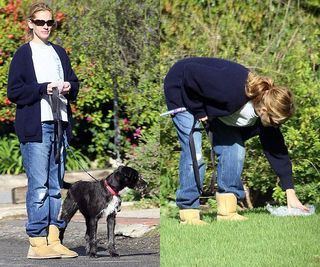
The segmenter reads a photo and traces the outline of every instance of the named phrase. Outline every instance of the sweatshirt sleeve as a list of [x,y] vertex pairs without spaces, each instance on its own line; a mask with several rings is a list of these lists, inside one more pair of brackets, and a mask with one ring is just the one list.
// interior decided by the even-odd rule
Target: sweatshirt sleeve
[[265,154],[271,166],[277,175],[280,179],[281,186],[283,190],[295,188],[294,187],[292,175],[292,164],[290,159],[288,155],[288,151],[286,146],[284,140],[283,136],[279,128],[269,127],[265,127],[261,125],[260,134],[260,140]]
[[16,104],[21,105],[29,105],[41,100],[43,94],[46,94],[47,84],[49,83],[42,83],[40,84],[36,82],[29,82],[31,83],[26,82],[26,75],[32,75],[30,70],[30,66],[27,65],[25,58],[26,58],[21,51],[17,51],[12,60],[10,65],[8,78],[8,82],[7,93],[9,100]]

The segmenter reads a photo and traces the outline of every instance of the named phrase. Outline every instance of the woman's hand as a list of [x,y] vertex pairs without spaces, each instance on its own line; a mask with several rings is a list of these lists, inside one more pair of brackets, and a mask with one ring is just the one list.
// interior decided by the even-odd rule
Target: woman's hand
[[70,82],[65,82],[63,83],[63,87],[61,93],[63,95],[64,95],[68,94],[71,88],[71,86]]
[[53,88],[57,86],[56,85],[53,81],[51,84],[50,82],[47,86],[47,95],[52,95],[53,93]]
[[206,116],[204,117],[199,119],[199,121],[202,121],[203,122],[208,120],[208,117]]
[[298,208],[304,211],[309,211],[309,209],[302,204],[297,197],[295,193],[294,189],[287,189],[286,191],[287,199],[287,203],[288,209],[293,208]]

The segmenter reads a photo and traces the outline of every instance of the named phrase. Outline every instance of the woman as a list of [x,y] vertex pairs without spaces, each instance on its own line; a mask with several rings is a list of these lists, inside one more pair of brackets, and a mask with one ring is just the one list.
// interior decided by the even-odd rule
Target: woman
[[[284,140],[279,128],[293,113],[294,109],[292,94],[287,88],[275,86],[271,79],[261,77],[251,72],[243,66],[234,62],[215,58],[189,58],[178,61],[169,71],[164,82],[164,87],[167,105],[170,111],[184,106],[188,111],[177,113],[173,116],[173,122],[176,128],[181,146],[181,154],[179,166],[179,173],[180,185],[176,194],[177,205],[180,209],[180,219],[182,223],[202,225],[207,223],[199,219],[199,198],[200,194],[196,184],[189,144],[189,135],[195,121],[195,128],[199,127],[200,121],[208,121],[213,135],[212,145],[218,160],[217,175],[218,192],[216,196],[218,207],[218,220],[245,220],[246,218],[236,213],[237,200],[241,200],[245,198],[244,190],[241,180],[241,176],[245,154],[244,142],[252,136],[259,135],[264,152],[274,171],[280,178],[282,188],[286,191],[288,207],[295,207],[306,210],[295,194],[292,178],[292,167]],[[201,151],[201,132],[197,131],[193,135],[201,185],[204,177],[205,167]]]
[[[71,112],[69,101],[75,100],[79,89],[79,82],[71,67],[70,61],[64,49],[47,41],[55,24],[52,10],[45,3],[36,3],[31,6],[28,21],[30,41],[20,47],[16,52],[12,60],[9,72],[7,93],[10,100],[17,105],[16,114],[15,129],[19,139],[24,168],[28,179],[28,188],[26,200],[28,219],[26,226],[26,231],[29,237],[30,245],[27,257],[33,259],[78,257],[78,255],[61,244],[59,238],[59,228],[64,228],[64,222],[58,219],[61,203],[61,196],[60,191],[63,181],[66,153],[65,148],[67,144],[66,135],[70,136],[70,126]],[[63,123],[63,138],[60,160],[56,165],[54,152],[55,142],[54,121],[49,99],[56,87],[59,91],[60,110]]]

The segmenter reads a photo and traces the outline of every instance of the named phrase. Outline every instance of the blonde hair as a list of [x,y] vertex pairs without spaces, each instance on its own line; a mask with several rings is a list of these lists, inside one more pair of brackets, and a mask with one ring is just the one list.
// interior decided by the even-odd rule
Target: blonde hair
[[295,111],[293,95],[289,89],[285,87],[274,85],[273,80],[267,77],[263,77],[251,72],[249,72],[245,89],[246,91],[246,95],[252,100],[254,107],[265,107],[268,115],[271,121],[276,124],[279,125],[283,123],[291,117]]
[[[39,3],[35,3],[30,6],[28,18],[26,19],[30,20],[35,18],[35,14],[38,12],[43,11],[49,11],[52,15],[53,17],[53,11],[46,3],[40,2]],[[26,35],[26,40],[27,42],[32,40],[33,38],[33,30],[29,28],[28,27],[27,37]]]

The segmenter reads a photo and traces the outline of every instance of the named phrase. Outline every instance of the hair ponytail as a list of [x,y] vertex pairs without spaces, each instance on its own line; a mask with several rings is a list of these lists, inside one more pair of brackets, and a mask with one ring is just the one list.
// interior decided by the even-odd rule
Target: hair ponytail
[[265,92],[271,89],[274,85],[273,80],[267,77],[263,77],[258,75],[251,72],[249,72],[245,89],[246,90],[246,94],[250,99],[254,99],[260,96],[262,97]]
[[267,110],[269,116],[278,124],[282,123],[292,116],[295,110],[294,104],[293,95],[290,90],[285,87],[278,86],[274,85],[273,80],[267,77],[262,77],[256,74],[249,72],[245,89],[246,95],[252,100],[254,107],[260,106],[264,106]]

